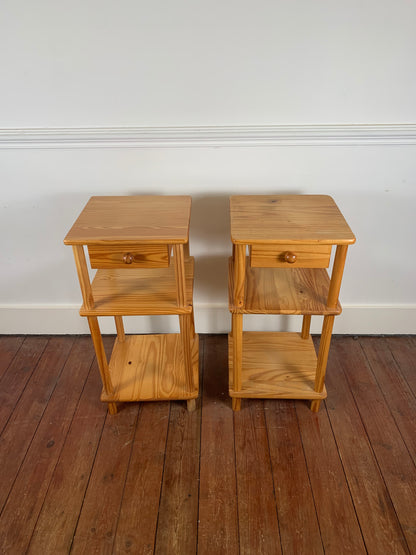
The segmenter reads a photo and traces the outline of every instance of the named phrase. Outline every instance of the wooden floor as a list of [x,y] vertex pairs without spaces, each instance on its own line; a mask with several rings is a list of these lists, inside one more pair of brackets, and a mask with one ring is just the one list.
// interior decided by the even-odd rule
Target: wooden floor
[[[241,412],[233,414],[227,391],[227,337],[201,335],[200,352],[202,389],[197,411],[188,414],[182,401],[126,405],[116,416],[109,416],[99,397],[101,386],[90,337],[0,337],[0,510],[0,554],[114,553],[156,554],[263,554],[371,553],[375,554],[416,553],[416,337],[333,337],[327,376],[328,399],[315,415],[303,401],[243,401]],[[112,338],[106,337],[106,349],[111,349]]]

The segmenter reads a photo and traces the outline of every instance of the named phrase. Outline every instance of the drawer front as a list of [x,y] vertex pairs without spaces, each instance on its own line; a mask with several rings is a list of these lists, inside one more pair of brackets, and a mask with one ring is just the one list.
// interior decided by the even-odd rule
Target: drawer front
[[331,245],[315,245],[295,244],[281,245],[260,244],[256,245],[252,245],[250,251],[250,265],[253,267],[291,267],[314,268],[327,268],[329,265],[331,250]]
[[115,246],[98,245],[88,246],[91,268],[96,269],[125,268],[160,268],[169,266],[169,246],[165,244],[156,244],[154,245],[129,245],[121,247]]

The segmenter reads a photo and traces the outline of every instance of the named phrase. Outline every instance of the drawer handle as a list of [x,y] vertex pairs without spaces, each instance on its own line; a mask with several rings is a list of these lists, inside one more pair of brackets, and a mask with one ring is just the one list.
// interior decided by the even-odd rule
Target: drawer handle
[[123,257],[123,262],[126,264],[132,264],[134,260],[134,255],[130,253],[125,253]]
[[296,262],[297,257],[295,253],[288,251],[284,254],[284,259],[287,263],[292,264]]

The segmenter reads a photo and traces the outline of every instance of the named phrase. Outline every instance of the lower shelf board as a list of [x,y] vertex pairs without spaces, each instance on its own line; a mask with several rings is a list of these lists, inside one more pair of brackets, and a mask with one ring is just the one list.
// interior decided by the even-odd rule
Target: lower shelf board
[[249,332],[243,332],[242,379],[242,386],[239,392],[234,391],[233,368],[233,339],[229,334],[229,393],[231,397],[244,398],[271,398],[294,399],[323,399],[327,397],[326,388],[320,393],[314,391],[314,385],[317,362],[316,352],[311,338],[304,339],[297,333]]
[[187,386],[181,338],[180,334],[161,334],[157,335],[140,335],[126,336],[125,341],[121,342],[116,338],[109,366],[109,370],[114,390],[108,395],[103,391],[100,399],[105,402],[124,402],[162,400],[186,400],[198,397],[199,352],[199,340],[197,334],[194,339],[191,353],[194,389],[189,391]]

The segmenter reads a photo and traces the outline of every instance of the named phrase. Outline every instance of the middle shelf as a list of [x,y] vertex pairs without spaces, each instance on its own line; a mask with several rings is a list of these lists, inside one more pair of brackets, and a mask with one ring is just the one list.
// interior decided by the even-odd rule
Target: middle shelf
[[229,308],[231,312],[254,314],[287,314],[336,315],[341,313],[341,306],[338,301],[336,308],[328,308],[327,303],[330,281],[327,271],[323,268],[277,268],[251,267],[246,256],[245,277],[245,293],[243,307],[236,307],[233,303],[234,282],[233,284],[234,269],[232,257],[229,261]]
[[80,316],[151,315],[160,315],[190,313],[192,309],[194,269],[194,257],[188,257],[185,261],[185,278],[187,305],[183,307],[178,307],[177,300],[177,290],[174,263],[166,268],[154,268],[98,269],[91,285],[94,302],[94,308],[88,309],[83,305],[80,311]]

